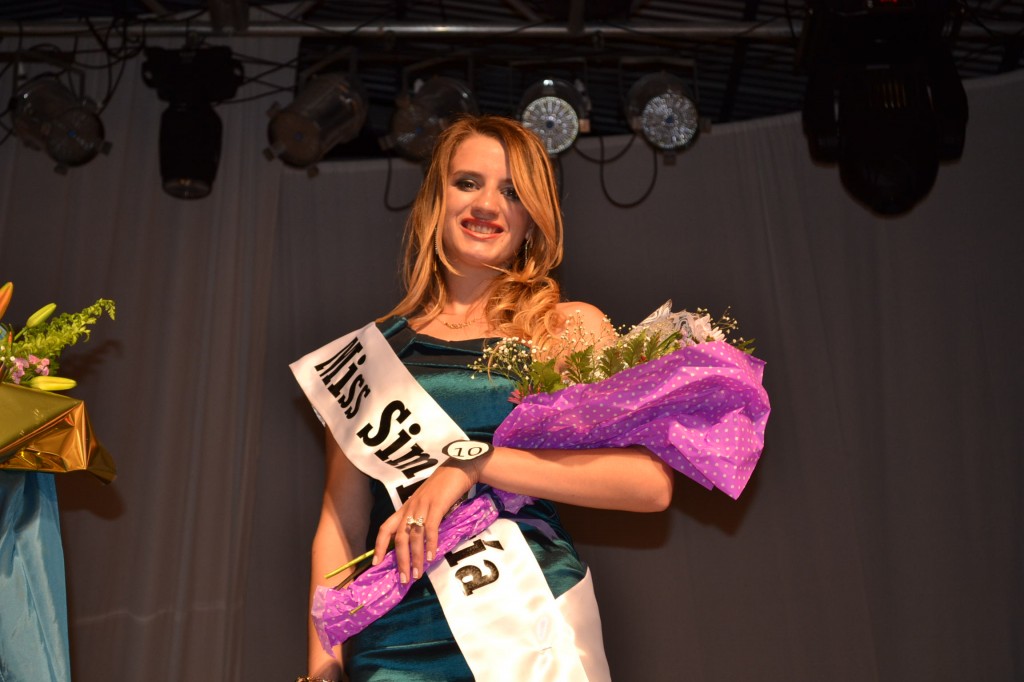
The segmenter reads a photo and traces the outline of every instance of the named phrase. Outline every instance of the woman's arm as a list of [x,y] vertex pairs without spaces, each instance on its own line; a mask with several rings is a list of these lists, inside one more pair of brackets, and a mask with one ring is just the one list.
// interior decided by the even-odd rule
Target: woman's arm
[[[393,537],[401,582],[420,577],[424,561],[431,561],[437,545],[437,529],[445,513],[474,483],[481,482],[506,491],[587,507],[651,512],[664,510],[671,502],[673,487],[672,469],[643,447],[584,450],[527,450],[497,447],[491,455],[466,462],[450,460],[438,468],[380,528],[375,545],[374,563],[381,561]],[[560,311],[565,317],[571,333],[577,332],[589,343],[609,336],[611,327],[603,313],[592,305],[574,302],[560,304]],[[423,527],[407,524],[407,518],[424,518]]]
[[[346,576],[342,574],[327,581],[323,576],[357,556],[365,541],[372,501],[366,477],[353,466],[330,433],[326,430],[326,472],[321,514],[312,545],[310,601],[317,586],[338,583]],[[340,647],[336,648],[334,657],[328,656],[320,644],[310,618],[309,622],[308,657],[309,676],[341,681],[342,675]]]
[[[640,512],[653,512],[665,510],[671,502],[673,489],[673,470],[651,453],[642,447],[581,450],[524,450],[496,446],[492,454],[476,460],[465,461],[449,460],[438,468],[395,513],[382,524],[375,543],[374,564],[385,556],[393,537],[401,583],[418,579],[422,574],[424,562],[432,559],[437,546],[439,525],[446,512],[478,481],[506,491],[587,507]],[[424,519],[423,527],[407,525],[407,518]]]
[[526,450],[498,447],[493,454],[480,460],[474,478],[495,488],[579,506],[637,512],[657,512],[665,510],[671,502],[673,490],[673,476],[671,468],[646,449],[640,447],[579,450]]

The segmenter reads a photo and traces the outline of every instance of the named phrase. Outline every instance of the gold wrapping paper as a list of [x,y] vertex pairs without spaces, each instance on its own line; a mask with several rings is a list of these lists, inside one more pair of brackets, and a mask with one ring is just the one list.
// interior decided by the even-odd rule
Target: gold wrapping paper
[[0,470],[37,471],[47,473],[59,473],[87,470],[105,483],[113,481],[116,476],[116,468],[111,456],[94,436],[83,401],[54,393],[8,383],[0,383]]

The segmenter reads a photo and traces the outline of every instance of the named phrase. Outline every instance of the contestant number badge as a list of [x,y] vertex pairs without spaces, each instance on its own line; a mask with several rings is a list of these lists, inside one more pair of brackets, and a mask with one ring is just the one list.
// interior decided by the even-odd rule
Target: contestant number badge
[[458,440],[450,443],[442,448],[442,452],[449,457],[454,459],[466,461],[491,454],[494,449],[493,445],[487,442],[471,440]]

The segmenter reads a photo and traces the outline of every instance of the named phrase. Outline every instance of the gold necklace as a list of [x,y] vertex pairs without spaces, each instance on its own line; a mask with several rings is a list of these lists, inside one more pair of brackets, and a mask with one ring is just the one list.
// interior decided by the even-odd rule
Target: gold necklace
[[450,329],[454,330],[458,330],[463,329],[482,320],[481,318],[477,318],[472,320],[467,320],[463,322],[457,323],[450,323],[443,320],[440,320],[443,325]]

